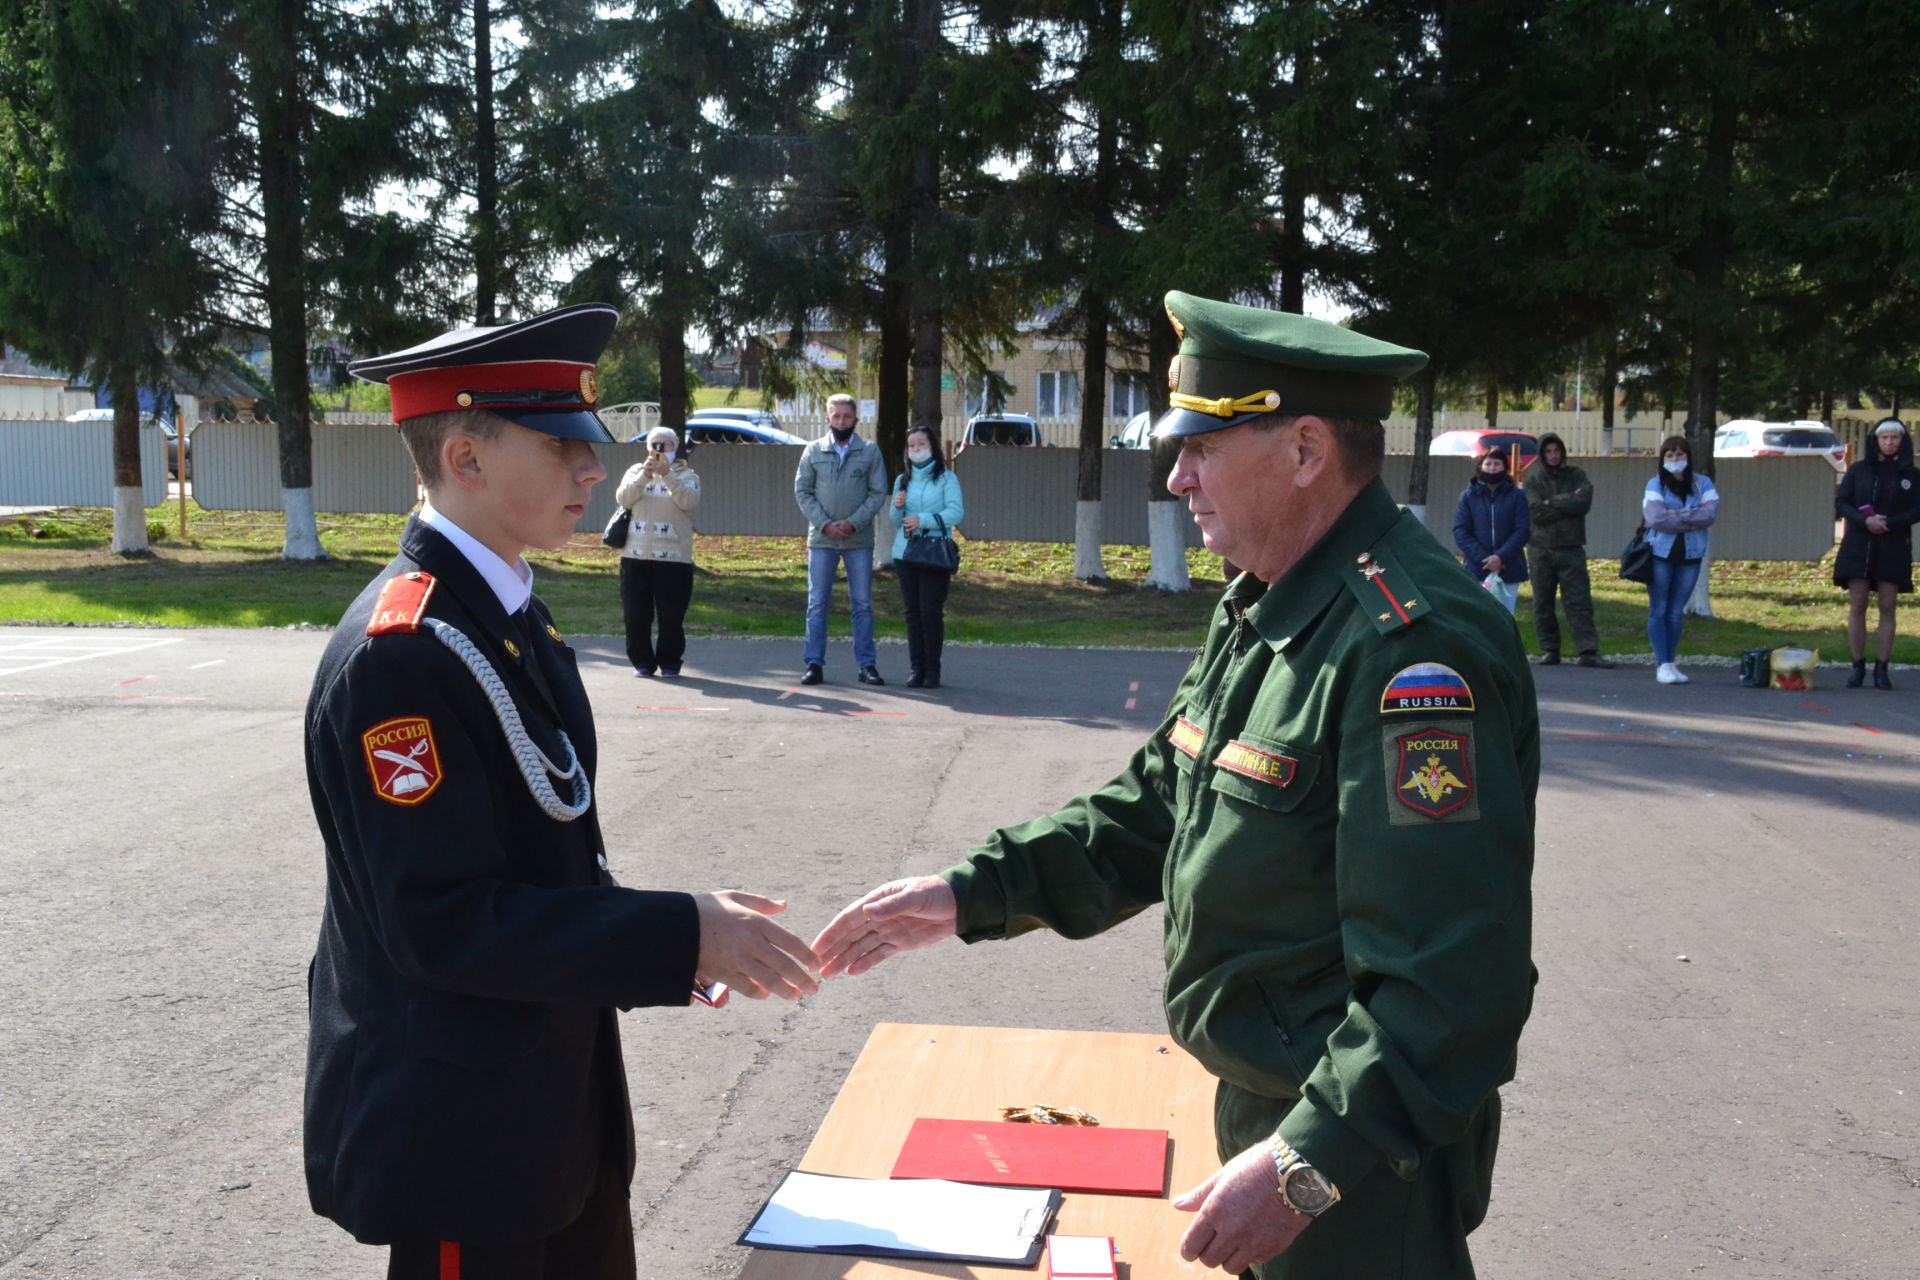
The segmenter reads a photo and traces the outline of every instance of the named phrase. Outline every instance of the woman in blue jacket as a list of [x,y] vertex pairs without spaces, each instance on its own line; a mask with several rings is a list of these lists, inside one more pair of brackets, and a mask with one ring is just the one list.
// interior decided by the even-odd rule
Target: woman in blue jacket
[[1695,473],[1691,465],[1691,449],[1685,435],[1673,435],[1661,442],[1662,469],[1648,482],[1643,499],[1643,517],[1654,556],[1654,577],[1649,586],[1648,634],[1656,663],[1656,680],[1668,684],[1689,682],[1675,663],[1685,607],[1697,582],[1708,547],[1708,529],[1718,517],[1719,497],[1711,478]]
[[1512,614],[1517,604],[1518,585],[1529,577],[1525,549],[1531,530],[1531,517],[1526,497],[1509,476],[1507,451],[1495,445],[1480,454],[1475,477],[1458,501],[1453,526],[1454,539],[1469,571],[1498,596]]
[[908,637],[911,673],[907,688],[940,688],[945,605],[952,575],[904,561],[908,538],[918,535],[949,536],[965,515],[959,479],[941,461],[931,430],[915,427],[907,435],[908,469],[898,479],[887,514],[896,531],[892,546],[892,558],[901,590]]

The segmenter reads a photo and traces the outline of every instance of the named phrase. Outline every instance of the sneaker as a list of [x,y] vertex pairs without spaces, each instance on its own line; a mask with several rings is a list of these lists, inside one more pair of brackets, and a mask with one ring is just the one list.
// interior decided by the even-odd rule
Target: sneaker
[[870,665],[859,668],[857,679],[862,684],[877,686],[884,686],[886,682],[882,677],[875,666]]
[[1672,663],[1659,663],[1656,669],[1655,676],[1657,682],[1664,684],[1672,684],[1684,682],[1685,678]]
[[640,667],[635,669],[634,674],[637,677],[653,677],[656,673],[654,667]]
[[1603,658],[1596,653],[1582,653],[1577,660],[1577,665],[1584,668],[1605,669],[1612,669],[1615,665],[1611,660]]
[[824,673],[821,665],[816,663],[808,663],[799,684],[808,686],[821,684],[824,679]]
[[1669,664],[1673,683],[1684,684],[1690,682],[1689,677],[1675,664]]
[[663,678],[679,678],[681,675],[681,669],[677,667],[671,668],[665,668],[663,667],[658,674]]

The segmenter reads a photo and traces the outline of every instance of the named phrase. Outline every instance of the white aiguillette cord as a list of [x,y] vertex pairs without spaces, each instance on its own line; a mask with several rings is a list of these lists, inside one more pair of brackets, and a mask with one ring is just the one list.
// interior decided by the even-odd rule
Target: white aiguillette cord
[[[464,633],[442,619],[428,618],[421,621],[470,670],[486,694],[506,736],[512,754],[537,804],[548,816],[561,823],[576,820],[592,805],[591,785],[564,729],[557,731],[570,763],[564,770],[554,764],[531,739],[514,702],[493,666]],[[560,799],[550,778],[572,782],[572,803]]]

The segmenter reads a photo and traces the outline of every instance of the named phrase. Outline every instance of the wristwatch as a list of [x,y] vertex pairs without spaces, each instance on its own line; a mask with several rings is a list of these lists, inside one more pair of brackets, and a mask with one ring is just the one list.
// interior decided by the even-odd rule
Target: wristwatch
[[1295,1212],[1314,1218],[1341,1199],[1339,1191],[1327,1177],[1307,1163],[1301,1155],[1276,1133],[1270,1141],[1278,1182],[1278,1192],[1285,1204]]

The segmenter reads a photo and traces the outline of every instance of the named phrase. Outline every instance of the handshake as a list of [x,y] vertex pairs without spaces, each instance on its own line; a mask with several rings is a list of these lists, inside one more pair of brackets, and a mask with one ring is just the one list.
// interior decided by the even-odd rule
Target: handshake
[[[763,999],[770,995],[793,1001],[818,991],[820,978],[861,975],[891,955],[930,945],[956,933],[957,908],[951,887],[939,876],[926,876],[893,881],[876,888],[843,909],[809,945],[770,918],[786,910],[786,902],[736,890],[695,894],[701,938],[695,979],[703,989],[718,981],[748,998]],[[725,994],[713,1003],[725,1004]]]

